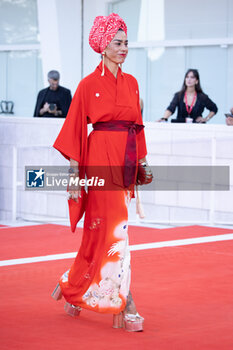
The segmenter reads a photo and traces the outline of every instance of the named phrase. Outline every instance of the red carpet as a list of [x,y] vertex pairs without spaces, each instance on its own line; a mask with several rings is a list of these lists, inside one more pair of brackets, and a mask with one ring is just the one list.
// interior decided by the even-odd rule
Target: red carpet
[[[111,315],[103,315],[83,310],[79,318],[73,319],[63,312],[64,301],[55,302],[50,296],[59,276],[70,266],[71,260],[64,260],[12,266],[0,268],[1,285],[0,292],[1,314],[0,328],[1,350],[26,349],[44,350],[51,349],[55,350],[66,349],[72,350],[93,349],[114,349],[201,350],[233,350],[233,336],[232,332],[233,318],[233,241],[229,241],[199,244],[180,247],[163,248],[132,252],[132,291],[139,311],[145,318],[145,331],[141,333],[127,333],[122,330],[111,329]],[[1,260],[22,257],[71,252],[77,249],[81,235],[73,235],[66,226],[42,225],[28,227],[0,229],[1,245],[0,250]],[[137,227],[130,227],[130,243],[134,244],[232,233],[232,230],[194,226],[162,230]]]
[[[69,227],[60,225],[46,224],[47,225],[42,225],[19,227],[14,227],[5,229],[1,229],[0,234],[1,239],[0,252],[0,260],[30,257],[37,256],[73,252],[77,251],[80,245],[82,236],[82,228],[77,228],[76,233],[72,233]],[[232,233],[232,230],[227,229],[198,226],[190,226],[165,229],[154,229],[145,227],[129,226],[129,237],[130,245],[145,243],[165,241],[179,239],[218,235],[223,234]]]

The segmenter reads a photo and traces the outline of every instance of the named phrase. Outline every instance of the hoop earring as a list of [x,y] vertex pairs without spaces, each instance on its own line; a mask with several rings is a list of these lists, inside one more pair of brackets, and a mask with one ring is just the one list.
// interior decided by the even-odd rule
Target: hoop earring
[[105,72],[105,68],[103,67],[105,66],[104,62],[105,52],[102,52],[102,71],[101,76],[104,76]]

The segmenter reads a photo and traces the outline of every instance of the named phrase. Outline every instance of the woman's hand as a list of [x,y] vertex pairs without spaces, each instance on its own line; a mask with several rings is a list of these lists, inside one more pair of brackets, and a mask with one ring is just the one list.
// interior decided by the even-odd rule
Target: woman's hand
[[163,117],[158,120],[156,121],[159,122],[167,122],[168,120],[168,118]]
[[74,175],[69,175],[69,186],[68,184],[69,199],[72,199],[76,201],[77,203],[79,200],[80,197],[81,199],[81,188],[78,182],[79,182],[79,177]]
[[80,197],[81,199],[81,188],[79,184],[79,170],[78,165],[80,164],[76,161],[70,158],[69,180],[68,191],[71,199],[75,200],[77,203]]
[[200,116],[196,118],[195,122],[198,123],[205,123],[207,121],[206,118],[204,118]]
[[198,123],[207,123],[215,114],[214,112],[210,111],[210,113],[204,118],[200,116],[196,118],[195,122]]
[[159,122],[167,122],[169,117],[173,114],[172,113],[170,110],[166,110],[163,117],[156,121]]

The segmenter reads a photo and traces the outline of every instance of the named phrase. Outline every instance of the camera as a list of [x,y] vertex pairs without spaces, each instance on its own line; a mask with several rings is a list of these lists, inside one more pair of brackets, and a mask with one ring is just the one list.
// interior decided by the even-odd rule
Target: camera
[[49,105],[49,109],[52,111],[54,111],[56,107],[56,104],[52,103]]

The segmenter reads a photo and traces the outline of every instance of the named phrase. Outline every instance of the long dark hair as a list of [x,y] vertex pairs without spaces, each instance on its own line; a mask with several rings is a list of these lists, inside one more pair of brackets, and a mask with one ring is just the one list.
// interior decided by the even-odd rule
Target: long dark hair
[[190,72],[192,72],[194,76],[198,81],[199,82],[195,85],[195,89],[197,93],[203,93],[203,91],[200,84],[200,80],[199,73],[197,69],[188,69],[185,75],[182,87],[179,93],[180,98],[181,96],[181,95],[185,93],[187,86],[186,88],[185,80],[187,76]]

